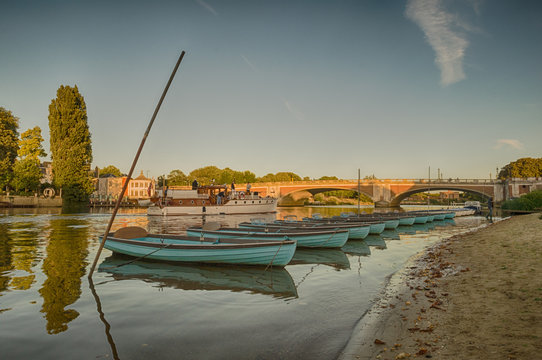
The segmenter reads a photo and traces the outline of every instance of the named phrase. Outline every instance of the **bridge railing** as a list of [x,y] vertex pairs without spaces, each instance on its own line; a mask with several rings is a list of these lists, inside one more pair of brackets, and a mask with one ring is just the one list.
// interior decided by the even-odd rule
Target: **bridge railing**
[[[359,180],[362,185],[385,183],[408,184],[453,184],[494,184],[499,183],[499,180],[493,179],[471,179],[450,178],[446,179],[381,179]],[[342,179],[340,180],[311,180],[309,181],[305,180],[299,181],[277,182],[253,183],[253,186],[277,186],[308,185],[338,185],[342,184],[349,185],[355,183],[357,184],[358,180],[356,179]],[[239,184],[241,187],[243,184]]]

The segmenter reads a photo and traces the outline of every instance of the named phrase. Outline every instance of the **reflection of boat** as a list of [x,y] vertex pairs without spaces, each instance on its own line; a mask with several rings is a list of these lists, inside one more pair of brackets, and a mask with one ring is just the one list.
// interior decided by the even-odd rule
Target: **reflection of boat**
[[400,238],[398,230],[394,230],[386,230],[381,233],[380,236],[381,237],[384,239],[400,240]]
[[127,257],[117,256],[112,256],[105,259],[97,271],[110,273],[115,280],[141,279],[145,282],[155,284],[159,287],[167,287],[186,290],[227,290],[235,292],[246,291],[253,293],[268,295],[279,298],[288,299],[297,297],[297,290],[289,273],[284,268],[271,268],[266,270],[255,267],[220,267],[205,265],[198,265],[158,263],[139,261],[118,267],[127,261]]
[[342,249],[344,252],[350,255],[367,256],[369,256],[371,253],[370,247],[368,245],[364,240],[359,240],[361,241],[349,241]]
[[155,204],[147,209],[147,215],[205,215],[271,213],[276,211],[277,199],[269,197],[262,197],[256,192],[246,194],[243,192],[228,192],[227,186],[223,185],[211,185],[209,186],[201,186],[196,189],[191,190],[179,189],[167,189],[165,192],[161,190],[157,191],[155,196],[150,200]]
[[109,234],[104,246],[114,252],[130,256],[165,261],[229,264],[275,266],[285,266],[291,260],[296,248],[296,243],[290,240],[278,241],[234,239],[203,239],[178,235],[148,234],[144,229],[137,227],[126,227]]
[[434,225],[438,226],[445,226],[454,225],[456,224],[454,219],[446,219],[446,218],[442,221],[440,221]]
[[432,222],[431,223],[415,224],[411,226],[413,227],[409,228],[418,232],[426,232],[431,230],[435,228],[436,224]]
[[386,249],[387,247],[385,240],[380,236],[375,235],[371,235],[364,239],[368,246],[372,246],[377,248],[378,249]]
[[297,242],[297,247],[315,247],[340,248],[347,242],[349,233],[347,229],[323,230],[314,229],[308,230],[287,229],[283,231],[282,229],[257,229],[235,228],[221,228],[214,230],[205,229],[205,227],[192,227],[187,229],[187,235],[192,236],[203,236],[207,238],[218,238],[222,239],[233,238],[239,238],[255,240],[270,240],[281,241],[287,239],[292,240]]
[[350,269],[350,263],[346,255],[342,250],[334,249],[297,249],[292,260],[289,265],[304,264],[321,264],[331,266],[337,269]]

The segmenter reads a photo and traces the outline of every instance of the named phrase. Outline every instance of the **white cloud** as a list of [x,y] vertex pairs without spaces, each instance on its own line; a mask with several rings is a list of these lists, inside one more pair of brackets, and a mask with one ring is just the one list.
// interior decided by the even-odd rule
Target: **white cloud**
[[524,149],[524,145],[518,140],[514,139],[498,139],[494,148],[495,149],[499,149],[505,147],[511,147],[515,149],[520,150]]
[[407,17],[416,23],[424,32],[427,40],[436,53],[436,57],[435,61],[441,72],[441,84],[445,86],[458,82],[466,78],[463,68],[463,60],[465,55],[465,51],[469,44],[464,33],[457,31],[457,28],[468,28],[460,20],[443,9],[441,0],[408,0],[405,13]]
[[294,106],[290,102],[285,99],[283,99],[285,105],[287,109],[297,120],[302,121],[305,119],[305,115]]
[[249,61],[247,57],[242,54],[241,53],[241,57],[245,62],[253,71],[257,72],[257,68]]
[[200,5],[208,11],[210,12],[216,16],[218,16],[218,14],[214,8],[207,3],[202,0],[196,0],[199,5]]

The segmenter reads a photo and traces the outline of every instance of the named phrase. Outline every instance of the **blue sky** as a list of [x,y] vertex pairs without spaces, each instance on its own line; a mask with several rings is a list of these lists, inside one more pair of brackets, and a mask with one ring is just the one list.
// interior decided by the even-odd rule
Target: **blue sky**
[[93,145],[93,166],[114,165],[127,172],[152,113],[181,50],[187,53],[148,138],[136,170],[154,177],[178,168],[186,173],[206,165],[253,171],[260,177],[270,172],[289,171],[313,178],[329,175],[348,178],[373,174],[380,178],[426,178],[429,165],[434,178],[439,168],[444,177],[483,178],[495,175],[495,169],[521,157],[542,157],[542,3],[535,1],[494,0],[322,1],[219,1],[215,0],[139,1],[3,1],[0,19],[0,104],[20,118],[20,132],[37,125],[42,128],[48,152],[48,107],[60,85],[77,85],[86,102]]

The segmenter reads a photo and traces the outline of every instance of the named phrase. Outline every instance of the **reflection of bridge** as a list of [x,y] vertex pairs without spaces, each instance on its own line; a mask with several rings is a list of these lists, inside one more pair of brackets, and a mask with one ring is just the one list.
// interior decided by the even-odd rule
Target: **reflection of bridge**
[[[428,179],[396,179],[374,180],[364,180],[360,182],[360,192],[370,197],[377,206],[398,206],[402,200],[416,193],[439,190],[453,190],[478,194],[488,197],[493,197],[495,202],[499,202],[528,193],[534,190],[542,190],[542,178],[530,178],[526,179],[512,179],[504,181],[485,179],[437,179],[429,181]],[[358,191],[358,180],[319,180],[315,181],[303,181],[272,183],[252,183],[252,191],[257,191],[262,195],[276,197],[280,199],[289,196],[295,199],[295,194],[299,192],[308,192],[313,195],[323,192],[338,190],[349,190]],[[245,187],[240,183],[237,188],[239,190]]]

